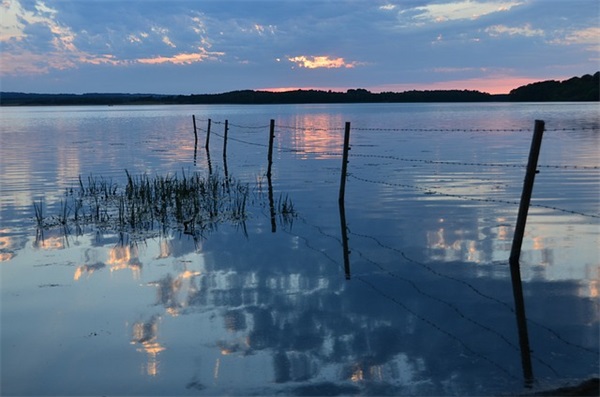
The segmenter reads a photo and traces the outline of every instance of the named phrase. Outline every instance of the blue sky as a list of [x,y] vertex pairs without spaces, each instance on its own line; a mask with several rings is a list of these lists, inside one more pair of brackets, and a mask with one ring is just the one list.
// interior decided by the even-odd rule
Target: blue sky
[[531,82],[550,79],[560,80],[600,70],[600,1],[594,0],[280,0],[263,1],[245,0],[137,0],[1,0],[0,42],[1,46],[0,81],[2,91],[61,93],[116,92],[176,94],[215,93],[243,89],[267,89],[278,90],[309,88],[343,91],[350,88],[365,88],[374,92],[419,89],[475,89],[492,93],[502,93]]

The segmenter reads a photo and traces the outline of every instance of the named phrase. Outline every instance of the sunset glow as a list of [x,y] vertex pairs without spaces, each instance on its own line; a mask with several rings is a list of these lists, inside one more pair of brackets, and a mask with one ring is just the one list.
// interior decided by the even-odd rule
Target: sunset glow
[[339,91],[362,88],[375,92],[386,91],[451,89],[484,91],[492,94],[505,93],[523,84],[547,80],[558,80],[597,72],[600,55],[600,29],[597,22],[600,6],[596,0],[555,0],[551,7],[527,0],[446,0],[439,2],[335,2],[335,13],[330,1],[284,2],[265,15],[253,1],[240,2],[231,8],[227,3],[179,1],[176,8],[164,0],[154,1],[143,6],[136,2],[121,2],[118,7],[101,7],[99,0],[91,0],[84,3],[73,0],[6,0],[1,3],[0,42],[2,46],[1,76],[4,91],[62,93],[107,92],[140,92],[162,94],[187,94],[220,93],[244,89],[261,89],[278,92],[300,88]]

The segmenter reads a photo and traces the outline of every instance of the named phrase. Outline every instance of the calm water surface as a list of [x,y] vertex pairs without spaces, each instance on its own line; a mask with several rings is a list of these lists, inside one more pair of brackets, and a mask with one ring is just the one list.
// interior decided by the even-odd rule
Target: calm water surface
[[[0,130],[1,392],[5,395],[356,395],[496,395],[527,393],[508,261],[534,122],[544,119],[546,127],[521,258],[521,269],[533,374],[532,390],[570,385],[599,373],[600,113],[597,104],[381,104],[353,105],[64,107],[2,108]],[[68,194],[91,175],[124,187],[126,170],[132,175],[230,175],[250,187],[248,218],[244,224],[225,222],[196,239],[177,226],[156,233],[129,235],[95,223],[37,229],[33,202],[41,203],[48,219],[58,216]],[[344,123],[351,122],[351,147],[342,224],[338,203]],[[276,204],[288,198],[293,204],[296,217],[270,216],[269,184]],[[270,118],[276,124],[271,181],[266,176]],[[191,114],[196,115],[199,141],[195,151]],[[208,119],[212,119],[209,152],[204,149]],[[226,152],[223,140],[225,119],[229,124]]]

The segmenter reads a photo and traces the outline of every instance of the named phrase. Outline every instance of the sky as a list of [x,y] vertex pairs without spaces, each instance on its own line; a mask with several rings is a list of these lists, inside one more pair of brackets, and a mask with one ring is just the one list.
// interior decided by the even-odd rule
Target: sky
[[468,89],[498,94],[535,81],[566,79],[600,71],[600,0],[195,0],[0,0],[0,90],[42,93],[116,93],[194,94],[217,93],[246,89],[282,91],[296,89],[315,89],[339,91],[362,88],[375,92],[435,89]]

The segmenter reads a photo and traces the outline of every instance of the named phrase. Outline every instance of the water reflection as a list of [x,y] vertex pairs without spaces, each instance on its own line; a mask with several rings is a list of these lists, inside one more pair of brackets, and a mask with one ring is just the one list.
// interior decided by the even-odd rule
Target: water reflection
[[[350,172],[397,184],[392,186],[349,181],[345,207],[336,205],[339,158],[328,153],[340,152],[343,122],[353,115],[368,113],[362,105],[334,115],[312,109],[309,114],[281,117],[277,122],[294,128],[277,130],[279,147],[300,149],[305,153],[280,151],[266,201],[260,187],[253,191],[251,213],[244,230],[224,224],[195,239],[182,230],[130,239],[96,225],[88,230],[53,228],[33,239],[35,224],[31,217],[31,199],[47,191],[56,204],[64,197],[65,179],[74,178],[63,166],[73,161],[83,174],[117,175],[124,168],[162,174],[187,168],[194,157],[189,116],[193,108],[185,108],[180,116],[146,120],[148,113],[127,130],[144,131],[123,136],[123,119],[98,124],[111,132],[104,136],[101,128],[73,128],[73,123],[57,124],[82,156],[67,150],[57,157],[48,148],[47,162],[30,162],[22,175],[36,176],[26,184],[3,174],[12,189],[9,199],[2,198],[2,217],[14,223],[0,231],[0,253],[11,256],[2,265],[2,363],[2,384],[8,394],[44,394],[48,389],[63,394],[81,394],[74,387],[101,363],[111,363],[95,374],[98,394],[123,394],[132,389],[147,394],[168,390],[168,394],[401,395],[496,395],[521,393],[523,379],[507,258],[516,210],[505,202],[477,202],[405,189],[399,184],[444,189],[444,167],[399,163],[391,159],[351,157]],[[538,208],[525,245],[523,274],[533,365],[540,383],[564,383],[598,373],[598,302],[597,225],[588,219]],[[452,137],[410,136],[405,134],[361,132],[353,134],[354,149],[370,154],[398,152],[411,157],[481,155],[485,146],[503,149],[488,155],[516,162],[519,136],[480,136],[456,134]],[[495,169],[477,179],[463,169],[450,172],[446,192],[477,198],[488,195],[499,200],[512,201],[513,181],[521,181],[518,173]],[[266,167],[264,146],[250,149],[238,142],[229,146],[228,168],[260,181]],[[299,216],[293,223],[282,222],[276,197],[292,189]],[[583,212],[593,213],[591,176],[570,180],[585,199]],[[408,116],[383,120],[380,113],[366,117],[384,127],[417,122],[409,111]],[[270,113],[247,116],[240,124],[262,124],[272,116],[273,108],[252,107]],[[94,153],[92,130],[108,140],[108,153]],[[585,153],[580,143],[564,136],[561,145]],[[85,338],[91,330],[110,329],[112,337]],[[206,158],[196,158],[198,171],[213,167]],[[41,374],[38,382],[25,382],[32,374]],[[133,146],[141,150],[134,160],[129,154]],[[113,381],[117,373],[130,387]],[[166,130],[172,131],[173,140],[164,140]],[[479,125],[490,125],[487,113]],[[546,191],[546,201],[558,196]],[[548,146],[553,155],[561,148]],[[233,108],[217,108],[225,114]]]
[[286,121],[276,127],[278,134],[283,136],[283,142],[289,142],[290,147],[294,149],[297,157],[301,159],[315,158],[320,159],[324,159],[338,157],[341,152],[341,146],[343,142],[343,127],[346,120],[342,119],[341,115],[332,116],[331,114],[312,114],[308,115],[298,115],[291,121]]
[[158,342],[158,325],[160,322],[160,316],[154,315],[148,321],[138,322],[133,325],[133,334],[131,343],[135,345],[141,345],[138,349],[138,351],[147,353],[147,362],[145,365],[145,372],[150,376],[156,376],[159,372],[159,365],[158,354],[166,349]]

